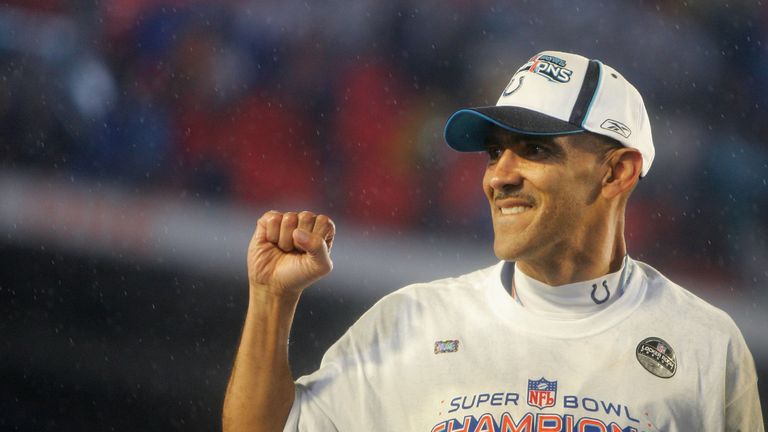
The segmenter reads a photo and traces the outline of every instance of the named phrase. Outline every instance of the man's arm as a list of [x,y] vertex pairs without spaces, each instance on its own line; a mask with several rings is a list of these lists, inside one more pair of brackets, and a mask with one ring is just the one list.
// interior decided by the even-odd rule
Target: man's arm
[[295,394],[294,385],[288,362],[288,339],[296,305],[302,291],[332,270],[329,253],[335,233],[333,222],[324,215],[317,216],[309,212],[283,213],[272,211],[262,215],[248,249],[249,304],[242,336],[225,398],[223,410],[223,428],[225,432],[253,432],[282,430],[289,414]]

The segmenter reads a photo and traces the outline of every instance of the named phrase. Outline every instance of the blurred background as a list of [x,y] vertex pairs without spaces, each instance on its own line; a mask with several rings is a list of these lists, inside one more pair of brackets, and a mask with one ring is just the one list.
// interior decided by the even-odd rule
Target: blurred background
[[551,49],[577,52],[614,66],[640,89],[651,117],[658,158],[630,202],[627,237],[631,253],[731,314],[743,331],[759,368],[764,407],[768,393],[768,145],[768,9],[763,1],[523,1],[445,0],[351,1],[14,0],[0,4],[0,344],[0,429],[11,431],[117,431],[156,430],[203,431],[220,429],[220,409],[247,302],[245,251],[258,215],[267,210],[309,209],[330,214],[338,223],[334,274],[306,293],[299,308],[290,345],[292,366],[297,376],[315,369],[324,350],[379,297],[406,284],[457,274],[494,263],[489,218],[480,186],[485,157],[453,154],[441,139],[446,118],[459,107],[493,104],[514,70],[536,52]]

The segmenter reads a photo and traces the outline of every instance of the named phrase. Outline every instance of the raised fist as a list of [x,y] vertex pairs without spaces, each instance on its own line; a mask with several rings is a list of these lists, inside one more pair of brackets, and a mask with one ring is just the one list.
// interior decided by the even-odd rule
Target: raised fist
[[314,214],[308,211],[283,213],[275,211],[269,211],[258,220],[256,229],[249,246],[247,259],[250,288],[267,290],[276,295],[297,294],[330,272],[333,265],[329,255],[335,233],[335,225],[327,216]]

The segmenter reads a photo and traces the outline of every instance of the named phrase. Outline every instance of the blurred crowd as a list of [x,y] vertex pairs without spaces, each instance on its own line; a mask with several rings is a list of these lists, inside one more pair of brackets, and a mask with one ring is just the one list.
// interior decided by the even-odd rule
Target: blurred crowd
[[758,285],[766,280],[768,217],[768,52],[768,8],[761,2],[616,1],[499,2],[480,0],[321,1],[263,0],[190,1],[174,0],[14,0],[0,6],[0,149],[2,166],[123,185],[139,193],[149,191],[239,203],[263,209],[300,207],[323,211],[373,229],[435,233],[486,239],[491,235],[480,180],[486,156],[458,157],[443,144],[442,128],[448,116],[459,107],[493,104],[515,68],[536,52],[551,49],[577,52],[613,65],[638,87],[650,112],[657,152],[656,163],[637,191],[628,218],[628,240],[634,255],[654,263],[665,261],[707,277]]

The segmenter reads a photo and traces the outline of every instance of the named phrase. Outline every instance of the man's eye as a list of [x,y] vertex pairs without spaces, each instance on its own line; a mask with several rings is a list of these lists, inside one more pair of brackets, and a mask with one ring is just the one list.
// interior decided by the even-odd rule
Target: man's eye
[[524,146],[525,151],[528,156],[542,156],[550,154],[550,150],[547,146],[534,142],[526,143],[525,148]]
[[487,151],[489,155],[490,161],[497,161],[501,156],[503,150],[499,147],[496,147],[492,146],[487,149]]

